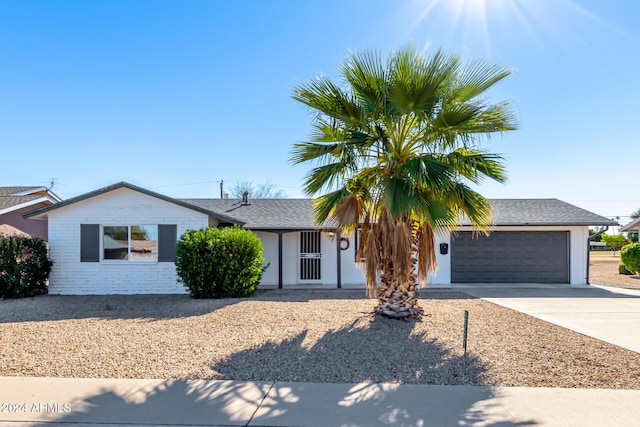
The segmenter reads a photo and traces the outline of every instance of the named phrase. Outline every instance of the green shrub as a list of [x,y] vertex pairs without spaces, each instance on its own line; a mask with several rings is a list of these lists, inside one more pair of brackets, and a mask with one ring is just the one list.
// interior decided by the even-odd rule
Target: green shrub
[[618,267],[618,270],[619,274],[626,275],[632,275],[633,273],[628,270],[623,263],[620,263]]
[[640,272],[640,243],[633,243],[622,247],[620,252],[621,260],[622,262],[629,271],[636,274]]
[[259,238],[252,232],[236,227],[211,228],[187,231],[178,241],[176,249],[176,269],[179,279],[194,298],[210,298],[243,297],[249,296],[255,291],[263,272],[269,265],[264,266],[263,245]]
[[46,244],[41,238],[15,237],[0,238],[0,298],[17,298],[34,296],[46,292],[47,288],[47,280],[53,264],[48,257]]

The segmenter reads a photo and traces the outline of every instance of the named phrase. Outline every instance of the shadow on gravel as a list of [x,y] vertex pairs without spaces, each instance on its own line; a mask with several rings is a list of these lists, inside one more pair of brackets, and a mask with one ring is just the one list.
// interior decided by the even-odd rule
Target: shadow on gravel
[[341,329],[329,331],[318,339],[307,338],[307,330],[281,342],[267,342],[260,346],[235,353],[211,367],[222,375],[222,379],[250,381],[333,382],[340,383],[389,382],[458,385],[484,385],[481,378],[486,368],[477,357],[463,356],[461,350],[456,353],[420,332],[414,332],[414,321],[403,321],[363,314],[361,318]]
[[[253,296],[246,298],[208,299],[194,299],[187,295],[91,295],[77,296],[43,295],[31,298],[0,300],[0,323],[51,321],[74,319],[96,318],[113,319],[137,319],[160,320],[204,315],[225,307],[244,301],[275,301],[284,300],[294,302],[303,302],[320,299],[366,299],[365,290],[265,290],[259,289]],[[461,293],[423,290],[421,294],[423,298],[470,298]]]
[[[251,297],[253,299],[269,301],[277,301],[285,297],[288,301],[303,302],[326,299],[338,299],[342,300],[355,299],[368,299],[365,289],[343,289],[277,289],[269,290]],[[420,299],[474,299],[475,297],[465,294],[463,289],[444,289],[440,288],[432,289],[425,288],[419,290]],[[371,299],[372,303],[372,308],[375,304],[375,299]]]
[[[506,415],[493,387],[463,387],[482,384],[482,375],[487,369],[479,358],[463,355],[416,331],[415,323],[375,317],[365,314],[350,325],[327,333],[313,340],[307,330],[281,342],[269,342],[251,349],[243,350],[212,366],[226,379],[241,381],[165,381],[142,390],[122,387],[107,388],[72,404],[72,413],[56,414],[50,421],[63,424],[128,424],[164,425],[325,426],[459,426],[479,424],[496,427],[533,426],[536,422]],[[445,292],[428,296],[462,298],[463,294]],[[275,295],[263,294],[260,298],[271,300]],[[414,383],[440,385],[431,387]]]
[[[414,332],[414,323],[370,316],[366,316],[347,327],[329,332],[317,340],[307,340],[307,331],[281,342],[269,342],[255,348],[236,353],[211,367],[222,374],[224,379],[247,381],[276,381],[276,385],[250,425],[313,425],[310,419],[321,419],[320,425],[342,425],[349,426],[378,424],[382,425],[425,426],[463,425],[483,421],[493,405],[487,402],[495,396],[491,387],[453,388],[467,391],[461,394],[442,393],[442,389],[428,388],[414,383],[435,385],[460,386],[482,385],[482,375],[487,369],[479,358],[455,353],[424,334]],[[532,422],[488,422],[486,426],[532,426]],[[362,422],[362,414],[367,414],[367,422]]]
[[203,315],[227,306],[235,304],[247,299],[194,299],[187,295],[107,295],[75,296],[43,295],[38,297],[10,300],[0,300],[0,323],[51,321],[74,319],[94,318],[115,319],[145,319],[154,320],[180,318]]

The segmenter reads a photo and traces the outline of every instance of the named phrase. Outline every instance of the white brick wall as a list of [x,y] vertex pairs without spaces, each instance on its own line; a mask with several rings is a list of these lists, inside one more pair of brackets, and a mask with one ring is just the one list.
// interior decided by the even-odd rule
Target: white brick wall
[[123,188],[52,211],[49,215],[49,236],[50,254],[54,264],[50,277],[49,294],[166,294],[187,293],[182,284],[177,282],[174,263],[169,262],[147,263],[124,263],[80,262],[80,224],[122,225],[137,224],[177,224],[178,237],[188,230],[208,227],[208,216],[204,214],[140,193],[124,188]]

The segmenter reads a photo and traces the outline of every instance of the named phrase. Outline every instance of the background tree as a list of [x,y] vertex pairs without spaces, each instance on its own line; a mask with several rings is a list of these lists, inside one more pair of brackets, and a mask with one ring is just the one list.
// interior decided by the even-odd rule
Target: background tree
[[640,208],[639,208],[630,215],[631,219],[635,219],[640,218]]
[[626,237],[620,234],[614,235],[602,234],[602,240],[607,246],[613,250],[615,256],[615,251],[619,250],[623,246],[629,243]]
[[596,233],[598,233],[605,227],[596,227],[595,229],[591,228],[589,228],[588,232],[590,237],[591,236],[597,235],[591,240],[595,242],[600,242],[601,240],[601,234],[596,235]]
[[230,191],[230,197],[235,198],[242,198],[244,193],[247,192],[249,198],[258,199],[263,199],[286,198],[288,193],[278,188],[272,183],[268,182],[261,184],[255,184],[250,181],[240,181],[233,186]]
[[417,305],[417,282],[424,283],[429,272],[436,269],[435,233],[453,228],[463,213],[477,229],[485,231],[491,220],[489,203],[467,184],[480,182],[486,177],[501,182],[506,181],[505,170],[501,157],[478,148],[480,139],[488,134],[516,129],[514,118],[506,103],[490,104],[484,96],[485,91],[512,72],[485,60],[463,64],[459,56],[439,50],[428,56],[408,47],[390,55],[385,61],[376,51],[351,55],[341,66],[343,81],[337,84],[324,75],[296,88],[292,97],[315,111],[311,141],[294,145],[291,159],[293,163],[314,162],[317,166],[306,175],[305,192],[316,197],[314,209],[316,223],[321,224],[330,219],[346,233],[354,231],[362,220],[358,260],[363,258],[368,294],[378,297],[377,313],[393,317],[420,316],[423,310]]

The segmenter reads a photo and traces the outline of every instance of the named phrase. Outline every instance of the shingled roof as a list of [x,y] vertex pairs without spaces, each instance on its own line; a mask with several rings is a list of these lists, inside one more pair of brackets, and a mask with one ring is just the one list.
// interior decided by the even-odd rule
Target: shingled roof
[[40,186],[41,187],[35,186],[7,186],[3,187],[0,187],[0,197],[7,196],[13,196],[17,194],[23,193],[27,193],[40,190],[44,190],[47,188]]
[[[611,226],[618,225],[615,221],[557,199],[489,199],[493,209],[493,224],[499,226],[520,226],[524,225],[541,226],[561,225],[566,226]],[[470,225],[469,219],[465,218],[461,221],[461,225]]]
[[[237,199],[180,199],[185,203],[197,206],[208,211],[217,212],[235,218],[244,223],[244,227],[250,229],[308,229],[321,228],[328,229],[335,228],[328,221],[320,227],[313,222],[313,208],[312,201],[308,199],[249,199],[247,203]],[[535,225],[590,226],[617,225],[614,221],[557,199],[495,199],[489,201],[493,208],[493,223],[498,226],[512,226]],[[470,225],[469,220],[465,218],[461,221],[461,225]]]
[[[223,222],[239,224],[248,229],[259,230],[291,230],[336,229],[329,220],[319,227],[313,220],[313,202],[309,199],[250,199],[246,201],[235,199],[174,199],[124,182],[120,182],[26,214],[26,218],[33,217],[44,218],[47,212],[120,188],[127,188],[216,217]],[[496,199],[489,200],[493,208],[493,221],[496,226],[544,226],[589,226],[618,225],[614,221],[557,199]],[[468,219],[462,219],[460,225],[469,225]]]
[[328,221],[320,227],[313,221],[313,205],[311,199],[249,199],[246,203],[239,199],[179,199],[185,203],[190,204],[212,212],[216,212],[236,219],[244,223],[243,228],[258,230],[285,230],[335,229]]
[[222,221],[241,225],[242,222],[230,217],[198,207],[198,206],[185,203],[181,201],[134,185],[126,182],[120,182],[62,201],[59,203],[36,210],[23,215],[26,218],[45,219],[48,212],[89,199],[121,188],[125,188],[131,190],[153,197],[196,211],[215,217]]
[[[0,187],[0,211],[10,210],[15,207],[19,207],[30,202],[39,201],[48,197],[58,202],[59,198],[52,193],[48,191],[46,187],[40,186],[6,186],[4,187]],[[42,194],[45,192],[48,196]]]
[[638,229],[640,228],[640,218],[636,218],[629,223],[620,228],[621,233],[622,232],[634,232]]

